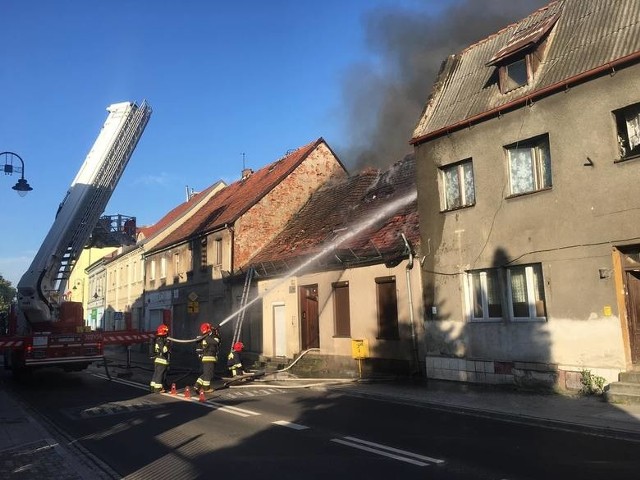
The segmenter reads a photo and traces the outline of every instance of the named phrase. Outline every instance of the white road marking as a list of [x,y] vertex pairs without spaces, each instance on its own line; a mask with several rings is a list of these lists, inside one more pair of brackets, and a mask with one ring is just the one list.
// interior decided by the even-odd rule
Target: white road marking
[[343,439],[332,439],[331,441],[345,445],[374,453],[392,458],[402,461],[420,466],[429,466],[431,463],[440,464],[444,463],[444,460],[429,457],[383,445],[348,436]]
[[282,426],[296,430],[304,430],[309,428],[309,427],[291,422],[285,420],[281,420],[277,421],[271,422],[276,425]]
[[[189,398],[184,397],[182,394],[173,394],[166,392],[159,395],[167,396],[179,400],[187,401],[200,404],[209,408],[244,417],[261,415],[259,412],[248,410],[226,405],[209,400],[204,402],[200,402],[198,395],[193,395]],[[111,381],[134,387],[143,390],[148,391],[150,387],[138,383],[127,380],[117,379],[112,377]],[[108,379],[107,375],[92,373],[92,375],[103,379]]]

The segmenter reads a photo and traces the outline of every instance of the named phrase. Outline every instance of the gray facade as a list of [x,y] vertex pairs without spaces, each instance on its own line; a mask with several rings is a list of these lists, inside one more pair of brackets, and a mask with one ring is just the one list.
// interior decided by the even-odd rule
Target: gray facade
[[[635,285],[634,260],[640,250],[640,230],[636,179],[640,177],[640,157],[628,147],[621,149],[619,134],[634,135],[635,104],[640,104],[640,69],[634,54],[615,47],[637,48],[625,40],[636,27],[621,27],[616,16],[621,2],[610,2],[612,11],[599,7],[605,2],[554,2],[529,18],[543,18],[549,31],[501,63],[490,62],[499,47],[506,51],[518,41],[518,31],[527,20],[465,50],[455,62],[475,62],[475,75],[481,77],[484,102],[479,109],[472,85],[459,78],[456,66],[444,71],[415,133],[418,196],[422,242],[427,252],[423,265],[427,370],[431,377],[486,383],[521,383],[574,388],[581,370],[588,369],[611,381],[637,361]],[[570,28],[574,37],[589,41],[589,31],[576,29],[575,21],[591,7],[593,43],[607,36],[607,29],[623,28],[618,45],[608,37],[608,60],[618,60],[618,64],[600,64],[601,51],[594,66],[578,55],[572,60]],[[535,70],[530,66],[522,86],[510,90],[501,83],[502,68],[530,53],[539,63]],[[469,102],[468,124],[458,119],[448,129],[442,122],[443,102],[457,88],[456,102]],[[638,2],[625,2],[633,17],[638,17]],[[547,82],[551,72],[558,77],[552,85]],[[578,64],[584,71],[572,70]]]

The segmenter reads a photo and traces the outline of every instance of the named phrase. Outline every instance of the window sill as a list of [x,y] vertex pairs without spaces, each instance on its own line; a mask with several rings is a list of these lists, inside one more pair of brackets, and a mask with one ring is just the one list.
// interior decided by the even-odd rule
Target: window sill
[[614,164],[620,163],[624,163],[628,161],[639,159],[640,159],[640,154],[635,154],[619,158],[614,160]]
[[501,323],[505,320],[502,318],[491,318],[483,319],[477,318],[473,318],[469,320],[469,323],[477,324],[490,323]]
[[518,198],[538,193],[542,192],[551,191],[553,187],[547,187],[542,189],[526,192],[516,194],[512,194],[505,197],[505,199],[509,199]]
[[468,208],[475,206],[475,203],[471,204],[465,205],[458,207],[442,210],[441,209],[440,213],[446,213],[460,210]]
[[530,318],[522,317],[516,317],[511,320],[512,323],[544,323],[548,320],[547,319],[546,317],[537,317],[533,318],[529,317]]

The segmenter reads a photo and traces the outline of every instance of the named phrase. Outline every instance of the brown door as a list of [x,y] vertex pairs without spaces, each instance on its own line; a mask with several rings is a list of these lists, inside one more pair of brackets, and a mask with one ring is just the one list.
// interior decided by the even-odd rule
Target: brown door
[[627,300],[628,323],[631,354],[631,359],[634,364],[640,364],[640,272],[634,271],[627,271],[626,276]]
[[318,306],[318,289],[317,285],[302,286],[299,291],[301,327],[301,346],[302,350],[306,350],[310,348],[319,348],[319,329]]

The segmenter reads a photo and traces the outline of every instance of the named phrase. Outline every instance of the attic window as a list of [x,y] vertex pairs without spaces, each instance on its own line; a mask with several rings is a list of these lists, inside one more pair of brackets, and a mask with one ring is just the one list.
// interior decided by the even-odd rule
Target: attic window
[[486,65],[498,67],[499,73],[500,92],[506,93],[530,83],[541,62],[548,43],[549,34],[560,16],[560,10],[553,12],[547,10],[540,13],[543,17],[517,28],[505,46],[495,53]]
[[508,92],[517,88],[529,84],[528,54],[524,58],[515,60],[511,63],[506,64],[500,68],[500,81],[501,91],[504,93]]

